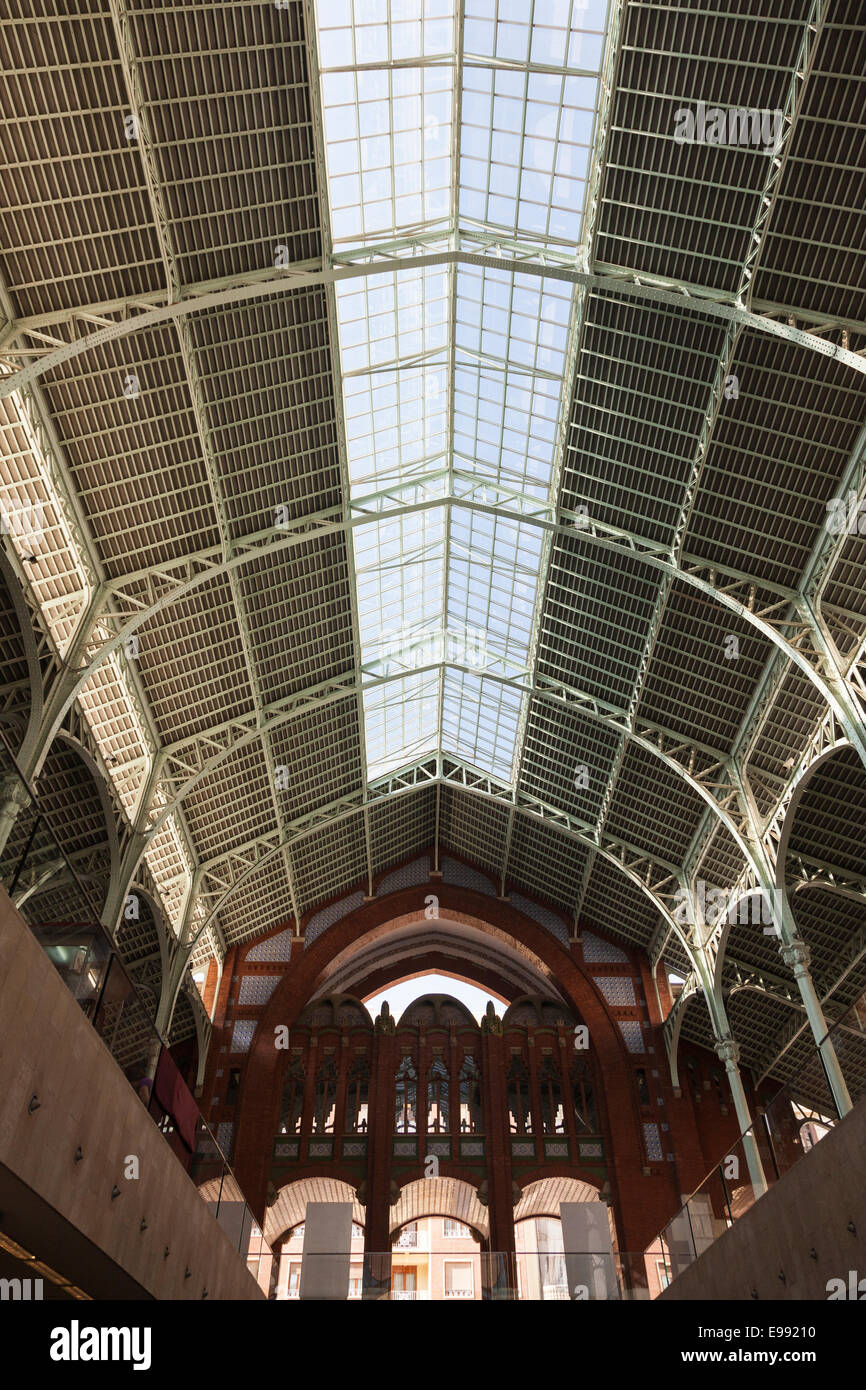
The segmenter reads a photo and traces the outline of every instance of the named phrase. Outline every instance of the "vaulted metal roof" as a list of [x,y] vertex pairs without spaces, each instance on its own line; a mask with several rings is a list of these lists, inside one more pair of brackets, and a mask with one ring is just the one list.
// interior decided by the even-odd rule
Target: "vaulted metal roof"
[[[114,792],[123,845],[197,963],[348,890],[430,846],[450,848],[553,905],[569,924],[585,921],[690,971],[682,941],[664,920],[681,873],[726,889],[748,882],[750,835],[767,844],[816,748],[851,741],[804,789],[783,871],[831,1018],[866,986],[863,958],[837,983],[863,927],[862,840],[866,536],[858,528],[866,402],[864,34],[856,0],[747,1],[727,11],[619,0],[279,0],[278,4],[86,0],[68,17],[35,0],[16,0],[0,27],[4,71],[0,427],[7,550],[31,603],[49,701],[26,726],[26,660],[12,615],[2,614],[4,707],[21,726],[20,761],[57,798],[66,783],[49,735],[79,718]],[[763,968],[763,981],[734,995],[745,1061],[773,1064],[782,1043],[766,979],[784,973],[774,942],[737,927],[728,942],[724,986]],[[678,143],[675,113],[702,104],[783,114],[774,145]],[[710,1041],[705,1009],[684,1008],[684,1034]],[[71,850],[88,848],[89,812],[68,829]]]

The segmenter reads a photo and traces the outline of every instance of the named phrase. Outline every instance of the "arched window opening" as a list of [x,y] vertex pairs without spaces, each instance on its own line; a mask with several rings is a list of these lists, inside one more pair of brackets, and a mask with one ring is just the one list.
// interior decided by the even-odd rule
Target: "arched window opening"
[[299,1134],[301,1130],[303,1111],[305,1080],[304,1068],[299,1059],[290,1065],[287,1072],[282,1095],[279,1130],[280,1134]]
[[513,1058],[508,1073],[508,1104],[510,1132],[514,1134],[533,1134],[528,1072],[521,1058]]
[[313,1129],[315,1133],[333,1133],[334,1129],[337,1073],[333,1060],[327,1059],[321,1066],[317,1076],[316,1085]]
[[360,1059],[354,1064],[348,1078],[346,1108],[346,1133],[364,1134],[367,1132],[369,1119],[369,1067],[366,1060]]
[[442,1059],[438,1056],[433,1062],[428,1073],[427,1090],[427,1133],[450,1133],[450,1084],[448,1071]]
[[562,1097],[562,1089],[559,1073],[553,1058],[549,1056],[544,1059],[539,1075],[541,1094],[542,1122],[543,1134],[565,1134],[565,1113]]
[[417,1075],[411,1059],[408,1055],[403,1057],[395,1078],[396,1085],[395,1104],[395,1133],[417,1133]]
[[700,1104],[702,1099],[700,1080],[697,1069],[696,1064],[692,1058],[686,1059],[686,1070],[691,1093],[694,1103]]
[[576,1126],[578,1130],[593,1133],[598,1133],[598,1126],[591,1073],[587,1062],[575,1062],[572,1072],[572,1092]]
[[472,1054],[466,1054],[459,1075],[460,1133],[480,1133],[483,1129],[483,1109],[481,1095],[481,1080],[479,1067]]

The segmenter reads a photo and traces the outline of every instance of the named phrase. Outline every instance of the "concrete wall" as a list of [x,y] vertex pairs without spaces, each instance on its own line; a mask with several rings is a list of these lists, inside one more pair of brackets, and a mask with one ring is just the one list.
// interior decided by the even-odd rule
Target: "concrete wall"
[[[118,1270],[118,1296],[132,1296],[128,1290],[137,1286],[147,1296],[165,1299],[201,1299],[205,1288],[210,1299],[256,1299],[264,1296],[118,1067],[4,892],[0,891],[0,1167],[34,1194],[33,1207],[49,1208],[84,1237],[101,1257],[100,1296],[104,1296],[105,1256]],[[45,1261],[78,1259],[67,1246],[61,1254],[52,1245],[48,1224],[30,1219],[28,1203],[16,1202],[0,1213],[0,1229]],[[86,1290],[93,1270],[57,1267],[59,1272]],[[136,1181],[123,1176],[127,1155],[138,1156],[140,1176]],[[34,1093],[41,1103],[32,1114],[27,1109]],[[76,1164],[73,1156],[80,1145],[84,1157]],[[115,1185],[121,1194],[112,1200]]]
[[777,1183],[660,1296],[666,1301],[715,1299],[752,1300],[755,1290],[760,1300],[827,1300],[829,1279],[843,1279],[847,1286],[851,1270],[864,1282],[859,1296],[866,1299],[866,1096],[846,1118]]

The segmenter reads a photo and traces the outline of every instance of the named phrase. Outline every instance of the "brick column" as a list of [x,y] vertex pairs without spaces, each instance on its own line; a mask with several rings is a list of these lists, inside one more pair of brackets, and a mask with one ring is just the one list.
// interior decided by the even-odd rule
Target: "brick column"
[[502,1034],[484,1029],[482,1036],[482,1091],[484,1103],[490,1227],[489,1250],[507,1256],[506,1282],[512,1288],[516,1286],[512,1178],[507,1101],[507,1054]]
[[393,1033],[381,1031],[377,1026],[372,1045],[369,1124],[367,1147],[364,1296],[375,1298],[388,1291],[390,1284],[390,1198],[392,1143],[394,1124],[394,1075],[397,1067],[396,1040]]

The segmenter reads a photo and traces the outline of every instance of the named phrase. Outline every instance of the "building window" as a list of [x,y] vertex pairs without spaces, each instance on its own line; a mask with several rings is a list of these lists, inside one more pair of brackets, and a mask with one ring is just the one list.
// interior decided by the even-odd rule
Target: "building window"
[[299,1134],[301,1129],[303,1110],[305,1076],[301,1061],[295,1061],[288,1069],[282,1095],[280,1123],[280,1134]]
[[299,1298],[299,1293],[301,1269],[301,1262],[293,1262],[290,1266],[289,1270],[288,1291],[288,1298],[295,1299]]
[[395,1115],[395,1133],[417,1133],[417,1075],[410,1056],[404,1056],[396,1074]]
[[533,1132],[531,1108],[529,1096],[529,1081],[526,1067],[521,1058],[514,1058],[509,1068],[507,1089],[510,1133],[515,1134],[529,1134]]
[[483,1111],[482,1106],[479,1068],[472,1055],[466,1054],[459,1076],[460,1110],[460,1133],[478,1133],[483,1131]]
[[392,1272],[392,1298],[399,1300],[414,1300],[416,1296],[416,1270],[412,1267],[403,1267],[395,1266]]
[[348,1133],[363,1134],[367,1132],[368,1124],[369,1092],[369,1069],[365,1060],[359,1060],[354,1065],[348,1079],[347,1096],[346,1129]]
[[469,1227],[457,1220],[450,1218],[444,1218],[444,1236],[447,1238],[469,1238],[471,1234]]
[[649,1106],[651,1103],[645,1069],[638,1069],[636,1072],[636,1078],[639,1101],[642,1106]]
[[471,1263],[458,1263],[449,1261],[445,1263],[444,1272],[445,1276],[444,1285],[445,1297],[471,1299],[474,1295],[473,1277]]
[[450,1083],[447,1069],[441,1058],[436,1058],[428,1072],[427,1093],[427,1133],[448,1133],[450,1129]]
[[315,1097],[313,1131],[317,1133],[333,1133],[335,1116],[336,1086],[337,1075],[334,1062],[328,1058],[322,1065],[317,1076]]
[[558,1070],[552,1057],[546,1057],[539,1074],[542,1115],[542,1126],[544,1134],[560,1134],[565,1133],[564,1109],[562,1101],[562,1092]]

